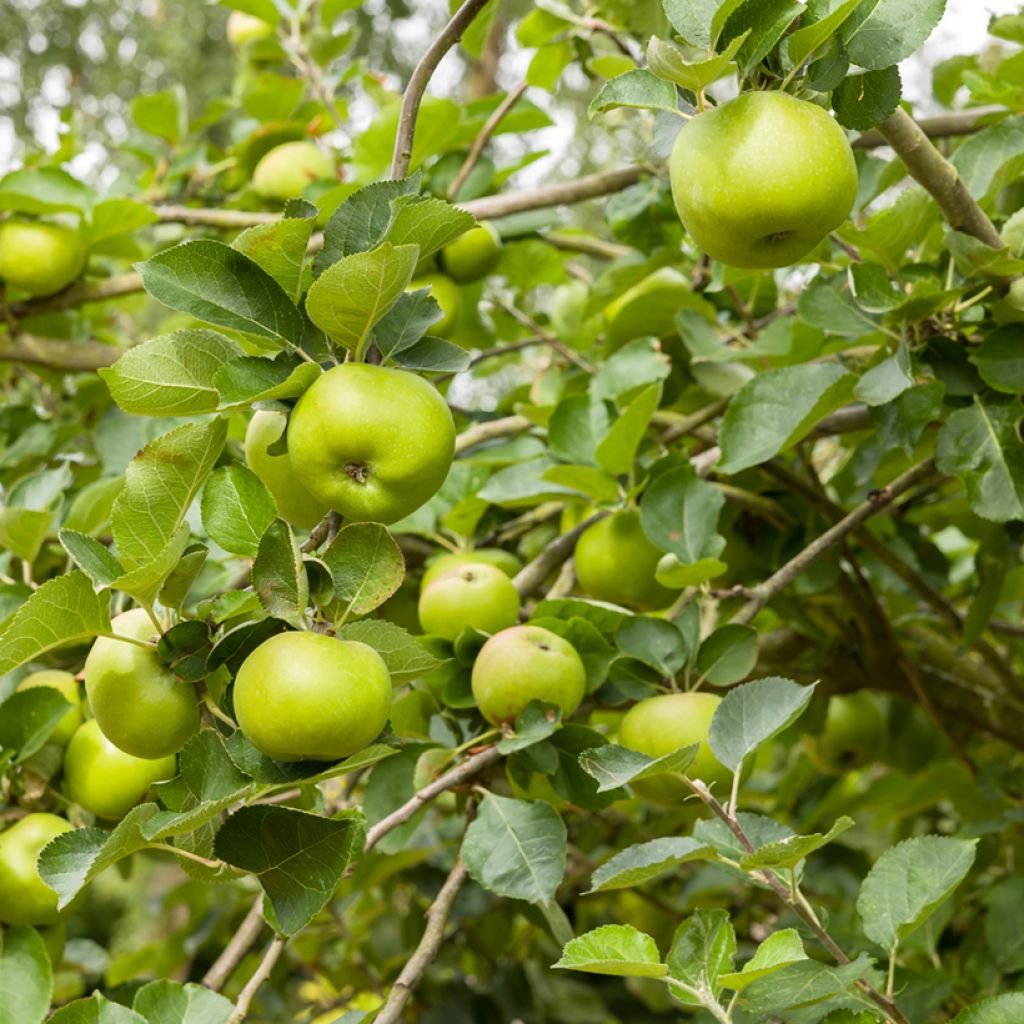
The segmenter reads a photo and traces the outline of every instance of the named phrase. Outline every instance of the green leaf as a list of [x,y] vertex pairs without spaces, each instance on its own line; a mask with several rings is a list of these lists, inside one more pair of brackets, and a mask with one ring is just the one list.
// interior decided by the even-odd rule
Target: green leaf
[[805,436],[817,422],[847,401],[853,386],[853,376],[833,362],[791,366],[766,371],[748,381],[732,399],[723,417],[720,439],[722,458],[716,469],[721,473],[732,474],[759,464],[790,448]]
[[692,468],[684,467],[663,473],[657,477],[645,493],[640,503],[641,519],[644,532],[657,547],[672,554],[684,565],[694,565],[707,558],[716,558],[725,548],[725,539],[717,532],[719,516],[725,500],[719,489],[697,477]]
[[658,583],[671,589],[682,589],[689,586],[697,586],[725,573],[728,568],[727,564],[716,558],[707,558],[691,564],[682,564],[674,554],[667,554],[660,560],[656,570],[655,577]]
[[150,1024],[146,1020],[134,1011],[122,1005],[108,1000],[97,991],[93,996],[86,999],[78,999],[59,1009],[50,1019],[50,1024]]
[[667,80],[695,93],[700,93],[710,84],[735,70],[733,59],[750,34],[746,31],[731,40],[725,50],[710,59],[696,62],[688,61],[682,49],[671,42],[653,37],[649,40],[647,48],[647,61],[651,71],[660,78]]
[[655,940],[631,925],[610,924],[601,926],[571,940],[565,946],[560,959],[552,967],[605,975],[647,978],[664,978],[667,972],[666,965],[662,963]]
[[623,621],[616,634],[616,643],[622,653],[639,660],[655,669],[663,676],[673,677],[688,663],[691,652],[687,638],[674,621],[648,616],[635,616]]
[[305,617],[309,596],[308,578],[301,554],[288,524],[280,519],[275,519],[263,533],[252,570],[253,585],[261,603],[270,615],[301,629],[306,627]]
[[70,702],[54,687],[40,686],[13,693],[0,703],[0,749],[15,753],[14,763],[23,762],[41,749],[51,734],[71,708]]
[[867,69],[882,69],[906,59],[918,50],[939,22],[945,10],[946,0],[878,0],[859,8],[843,26],[842,36],[851,62]]
[[220,398],[215,381],[218,369],[242,354],[237,346],[224,336],[208,329],[183,329],[142,343],[126,351],[113,366],[97,371],[106,383],[114,400],[123,411],[137,415],[170,416],[210,412],[217,408]]
[[[667,961],[669,975],[671,979],[697,991],[707,991],[717,995],[721,988],[720,975],[730,972],[736,951],[736,937],[727,911],[720,909],[699,909],[682,923],[676,931]],[[685,1002],[694,1002],[690,994],[673,985],[673,992]]]
[[345,624],[337,633],[342,639],[359,641],[373,647],[384,660],[394,685],[424,676],[442,663],[419,640],[402,627],[382,619],[368,619]]
[[412,245],[419,246],[419,260],[432,255],[473,227],[476,222],[473,215],[438,198],[423,196],[409,196],[392,201],[393,217],[385,235],[386,241],[397,247]]
[[208,478],[204,487],[201,502],[201,510],[203,525],[210,537],[228,552],[254,558],[259,550],[260,539],[277,514],[276,503],[261,480],[247,468],[236,463],[217,468]]
[[614,399],[628,391],[664,380],[670,375],[672,368],[671,358],[663,351],[659,340],[650,336],[631,340],[599,364],[591,380],[589,390],[597,408],[604,408],[596,403]]
[[95,538],[72,530],[62,529],[58,535],[61,545],[79,568],[87,574],[97,590],[105,589],[125,573],[120,563],[105,545]]
[[871,406],[883,405],[894,400],[901,394],[915,385],[908,345],[901,341],[895,353],[865,372],[857,383],[854,392],[856,398]]
[[854,820],[842,815],[826,833],[815,833],[807,835],[795,835],[759,846],[754,852],[742,858],[740,862],[742,869],[750,871],[768,869],[788,869],[794,867],[811,853],[823,847],[854,826]]
[[738,53],[740,66],[747,72],[772,51],[798,16],[805,11],[806,5],[798,0],[758,0],[757,3],[746,2],[739,5],[724,23],[719,42],[730,42],[741,36],[746,37]]
[[307,246],[314,224],[314,219],[303,217],[287,217],[273,223],[251,227],[243,231],[230,243],[230,247],[245,255],[274,279],[289,298],[295,301],[300,293]]
[[983,380],[993,389],[1004,393],[1018,395],[1024,392],[1024,327],[1016,324],[1009,324],[992,331],[970,356],[970,360],[977,368]]
[[15,507],[0,508],[0,547],[7,549],[16,556],[30,563],[36,559],[46,538],[50,533],[54,518],[53,512]]
[[48,651],[110,632],[109,598],[96,594],[88,577],[78,570],[53,578],[40,586],[18,610],[0,637],[0,677]]
[[707,636],[702,642],[697,655],[697,668],[702,678],[714,685],[723,686],[731,685],[747,677],[754,668],[757,661],[757,633],[753,628],[741,623],[726,623]]
[[1024,1014],[1024,992],[1004,994],[983,1000],[964,1009],[953,1018],[950,1024],[1017,1024]]
[[619,487],[616,478],[607,471],[588,466],[570,465],[555,465],[546,470],[543,475],[544,480],[575,490],[597,502],[606,503],[615,503],[619,497]]
[[467,369],[470,363],[470,353],[459,346],[444,339],[428,336],[421,339],[411,346],[403,348],[394,355],[393,360],[405,369],[427,373],[458,373]]
[[477,816],[467,829],[462,845],[461,855],[468,872],[479,885],[495,894],[536,904],[550,901],[563,878],[566,864],[566,827],[556,811],[548,803],[505,798],[486,793],[483,797]]
[[590,893],[630,888],[647,882],[684,863],[714,857],[713,849],[691,837],[681,836],[677,837],[665,837],[627,847],[599,866],[592,875]]
[[137,265],[146,291],[165,305],[209,323],[291,345],[298,345],[303,333],[302,316],[289,297],[273,277],[245,255],[220,242],[207,239],[199,239],[182,243],[164,251]]
[[683,747],[657,758],[652,758],[644,754],[612,743],[586,749],[579,757],[579,765],[598,782],[598,793],[619,788],[634,780],[639,780],[657,775],[672,773],[683,775],[692,763],[698,751],[699,743]]
[[132,1008],[150,1024],[227,1024],[234,1010],[234,1005],[222,995],[201,985],[193,983],[184,984],[168,980],[157,980],[144,985],[136,992]]
[[615,475],[623,475],[632,471],[637,451],[654,413],[657,409],[661,399],[662,385],[656,382],[640,392],[613,423],[605,436],[596,446],[595,457],[600,467]]
[[816,685],[802,686],[780,677],[769,677],[738,686],[728,692],[714,713],[709,733],[709,745],[718,760],[734,771],[738,770],[744,758],[764,742],[780,732],[798,718],[807,707]]
[[588,108],[588,116],[592,119],[596,114],[623,107],[630,108],[660,110],[679,113],[675,86],[646,70],[636,69],[624,73],[607,82],[593,99]]
[[270,899],[281,933],[289,937],[304,928],[327,904],[354,855],[361,850],[365,832],[365,823],[361,810],[347,810],[332,818],[280,806],[258,805],[243,808],[231,815],[217,833],[214,849],[217,857],[238,868],[256,875]]
[[895,111],[902,95],[902,85],[899,68],[895,65],[859,74],[846,76],[832,94],[832,104],[838,122],[846,128],[861,131],[866,131],[882,123]]
[[889,849],[879,857],[862,884],[857,901],[865,936],[890,951],[919,927],[946,900],[965,878],[975,859],[977,840],[961,840],[939,836],[918,836],[904,841]]
[[118,236],[131,233],[158,221],[158,215],[152,207],[136,200],[123,197],[116,197],[100,201],[93,207],[91,222],[82,226],[83,235],[90,249],[103,251],[107,247],[102,244],[111,239],[118,239]]
[[132,570],[124,573],[112,582],[112,587],[133,597],[140,605],[150,605],[163,586],[166,580],[178,565],[182,555],[188,544],[190,533],[188,523],[182,523],[154,558]]
[[718,978],[722,987],[737,991],[743,991],[751,984],[783,968],[807,959],[799,933],[794,929],[786,929],[773,933],[760,944],[754,955],[744,966],[740,972],[723,974]]
[[983,200],[1019,174],[1024,163],[1024,118],[1011,117],[986,127],[966,140],[958,147],[951,160],[969,191],[976,199]]
[[164,139],[176,145],[180,142],[187,132],[188,126],[187,104],[184,89],[181,85],[175,85],[172,89],[136,96],[130,106],[131,117],[139,128],[148,133]]
[[332,574],[337,599],[347,606],[347,615],[364,615],[375,609],[395,593],[404,578],[405,566],[401,550],[387,528],[376,523],[353,523],[341,529],[328,549],[320,556]]
[[309,318],[333,340],[353,352],[357,359],[361,358],[373,327],[397,301],[411,280],[418,258],[417,246],[394,246],[386,242],[369,252],[362,252],[344,257],[326,269],[314,283],[307,294],[306,307]]
[[73,498],[63,528],[95,536],[108,524],[113,503],[123,487],[123,478],[118,478],[99,480],[82,488]]
[[787,42],[787,53],[793,66],[798,67],[821,46],[828,41],[851,16],[855,9],[866,0],[845,0],[835,10],[820,19],[809,24],[805,24],[789,35]]
[[610,422],[608,407],[604,402],[591,400],[588,396],[578,394],[565,397],[555,408],[548,423],[548,441],[553,454],[566,462],[584,465],[596,465],[595,452],[598,444],[608,433]]
[[383,361],[387,360],[414,346],[443,315],[440,307],[426,287],[412,292],[404,292],[389,311],[374,327],[374,341]]
[[35,929],[24,926],[13,926],[0,931],[0,1024],[42,1024],[47,1015],[53,993],[53,971],[43,940]]
[[215,382],[223,407],[246,406],[259,401],[281,400],[301,397],[323,371],[318,364],[307,362],[297,362],[279,357],[275,359],[252,356],[232,360],[217,371]]
[[778,970],[754,983],[744,993],[741,1004],[759,1020],[777,1016],[790,1009],[814,1006],[833,996],[850,990],[857,980],[871,974],[871,960],[863,954],[850,963],[842,966],[830,966],[810,959],[802,960]]
[[662,5],[670,23],[680,35],[695,47],[710,49],[712,42],[712,19],[716,12],[723,5],[723,0],[662,0]]
[[29,168],[13,171],[0,179],[0,209],[39,214],[45,214],[63,211],[84,212],[90,208],[94,194],[87,186],[62,169],[55,167]]

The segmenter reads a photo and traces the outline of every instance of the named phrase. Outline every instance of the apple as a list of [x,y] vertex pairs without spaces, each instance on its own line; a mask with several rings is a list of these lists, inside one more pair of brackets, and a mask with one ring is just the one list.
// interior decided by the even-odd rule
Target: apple
[[86,249],[78,233],[70,228],[45,222],[10,219],[0,224],[0,278],[10,287],[26,293],[31,297],[47,296],[60,291],[78,278],[84,269],[86,261]]
[[140,802],[154,783],[172,778],[176,772],[176,759],[174,754],[153,759],[141,758],[125,752],[113,744],[103,733],[97,721],[93,719],[85,722],[77,729],[67,748],[63,767],[66,794],[72,801],[99,818],[118,820]]
[[484,277],[494,270],[501,258],[502,246],[501,237],[490,222],[482,222],[464,233],[441,250],[440,259],[441,266],[450,279],[460,283],[469,283]]
[[313,498],[351,520],[393,523],[415,511],[436,493],[446,478],[454,454],[455,430],[452,414],[438,390],[421,377],[405,371],[358,363],[345,363],[322,374],[299,400],[290,416],[287,435],[290,461],[299,479]]
[[239,10],[232,10],[228,16],[226,26],[226,36],[231,46],[237,49],[251,42],[273,35],[274,27],[263,19]]
[[268,453],[267,448],[279,439],[287,428],[287,418],[283,412],[265,410],[256,412],[250,421],[245,436],[245,455],[248,466],[261,480],[274,498],[280,515],[290,523],[304,529],[311,529],[328,513],[329,507],[312,497],[300,481],[293,468],[288,454],[274,455]]
[[461,297],[458,287],[451,278],[441,273],[426,273],[412,280],[406,290],[411,292],[427,288],[441,309],[443,317],[428,328],[428,333],[433,336],[445,338],[451,334],[461,309]]
[[695,296],[689,280],[673,267],[661,267],[628,289],[606,306],[603,313],[605,321],[605,347],[608,352],[614,352],[633,339],[644,336],[668,337],[677,335],[676,314],[683,308],[693,309],[696,303],[707,305],[703,299]]
[[283,143],[268,151],[257,163],[252,176],[252,185],[257,194],[265,199],[282,201],[300,196],[310,183],[317,180],[335,178],[334,162],[311,141],[300,140]]
[[[104,735],[121,750],[138,758],[160,758],[177,752],[199,727],[198,697],[194,685],[180,681],[160,660],[154,647],[149,649],[109,637],[96,638],[85,662],[85,689],[90,708]],[[156,641],[158,634],[145,609],[134,609],[114,617],[113,633],[140,641]]]
[[41,670],[23,677],[16,689],[20,691],[42,686],[54,688],[68,701],[71,706],[49,737],[47,742],[65,746],[82,721],[82,702],[80,688],[75,676],[69,672],[58,670]]
[[20,819],[0,834],[0,923],[7,925],[53,925],[59,920],[60,915],[57,909],[58,895],[44,883],[38,873],[37,862],[40,851],[55,837],[69,831],[73,827],[65,820],[50,813],[31,813]]
[[823,108],[778,91],[749,92],[696,116],[681,129],[670,158],[671,187],[677,211],[689,235],[710,256],[734,267],[767,268],[787,266],[801,259],[847,218],[856,199],[858,182],[855,160],[844,130]]
[[[618,744],[653,758],[657,758],[694,743],[700,743],[697,756],[685,774],[708,785],[731,786],[732,772],[715,758],[707,741],[712,718],[721,700],[718,696],[700,691],[658,695],[638,702],[623,717],[619,730]],[[692,792],[680,778],[668,773],[629,783],[636,793],[652,802],[667,806],[677,804]]]
[[655,578],[657,566],[664,553],[651,542],[643,531],[639,510],[634,508],[617,512],[594,523],[580,537],[575,548],[575,568],[580,587],[591,598],[645,610],[663,608],[671,602],[678,592],[661,585]]
[[886,737],[886,722],[884,714],[872,695],[866,692],[830,697],[824,725],[815,735],[805,738],[812,758],[821,770],[834,775],[862,767],[882,752]]
[[510,578],[516,575],[523,568],[523,563],[516,555],[501,548],[482,548],[473,550],[444,553],[431,558],[428,562],[421,581],[421,591],[436,580],[457,570],[468,563],[477,564],[481,563],[493,566],[499,569]]
[[471,683],[474,698],[483,717],[495,725],[513,721],[532,700],[558,705],[567,719],[579,706],[586,691],[586,672],[580,656],[571,643],[545,628],[531,624],[506,628],[490,637],[477,654],[472,670]]
[[465,627],[471,627],[492,634],[517,623],[521,605],[519,595],[508,576],[497,567],[483,563],[468,563],[432,581],[421,593],[418,605],[419,621],[424,632],[454,641]]
[[262,754],[279,761],[333,761],[354,754],[371,743],[386,725],[392,701],[392,688],[388,669],[377,651],[361,642],[345,641],[314,632],[282,632],[263,642],[246,658],[236,676],[233,693],[234,710],[241,732]]

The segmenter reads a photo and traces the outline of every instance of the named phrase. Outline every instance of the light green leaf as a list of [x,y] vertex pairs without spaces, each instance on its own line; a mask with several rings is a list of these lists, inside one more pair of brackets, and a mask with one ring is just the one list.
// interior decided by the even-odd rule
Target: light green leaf
[[35,929],[24,926],[14,926],[0,931],[0,1024],[40,1024],[46,1018],[53,993],[53,971],[43,940]]
[[101,993],[97,992],[89,998],[76,1000],[59,1009],[50,1019],[49,1024],[150,1024],[144,1018],[134,1011],[118,1003],[108,1000]]
[[64,529],[59,532],[59,539],[62,546],[78,567],[88,575],[98,591],[108,587],[124,573],[123,567],[107,547],[95,538],[72,530]]
[[998,328],[990,333],[980,345],[971,352],[970,361],[975,365],[986,384],[1000,392],[1016,395],[1024,393],[1024,327],[1017,324],[1010,324]]
[[694,565],[707,558],[715,558],[723,552],[726,541],[717,531],[719,516],[725,500],[719,489],[699,478],[691,468],[685,467],[663,473],[657,477],[645,493],[640,503],[641,519],[644,533],[659,548],[672,554],[684,565]]
[[628,847],[616,854],[597,868],[592,875],[590,893],[629,888],[645,883],[684,863],[711,858],[715,855],[713,849],[691,837],[681,836],[660,838]]
[[260,539],[277,514],[276,503],[264,484],[254,473],[239,463],[217,468],[208,478],[204,487],[201,502],[202,522],[209,536],[228,552],[254,558],[259,550]]
[[392,201],[393,217],[385,237],[390,244],[399,247],[410,245],[419,246],[419,260],[434,254],[474,226],[475,218],[469,213],[438,198],[422,196],[398,198]]
[[1024,1018],[1024,992],[1002,994],[974,1004],[962,1010],[949,1024],[1016,1024]]
[[854,826],[854,820],[846,816],[841,816],[826,833],[815,833],[807,835],[795,835],[759,846],[754,852],[742,858],[740,863],[743,870],[782,869],[792,868],[811,853],[833,841],[833,840]]
[[723,0],[663,0],[662,5],[669,22],[684,39],[696,47],[710,49],[712,42],[712,19],[718,9],[722,6]]
[[234,1010],[234,1004],[223,996],[202,985],[192,983],[184,984],[168,980],[157,980],[144,985],[136,992],[132,1008],[150,1024],[227,1024]]
[[647,59],[650,70],[660,78],[667,80],[695,93],[700,93],[710,84],[735,70],[733,59],[749,35],[749,30],[733,38],[724,51],[709,59],[696,62],[688,61],[682,49],[670,41],[652,37],[647,44]]
[[579,765],[599,783],[598,788],[599,793],[619,788],[631,781],[669,773],[683,775],[692,763],[699,748],[698,743],[683,747],[657,758],[652,758],[644,754],[612,743],[587,748],[579,757]]
[[772,934],[759,945],[755,954],[744,966],[741,971],[721,975],[719,981],[722,987],[736,991],[742,991],[754,982],[777,971],[807,958],[799,933],[794,929],[785,929]]
[[851,62],[867,69],[881,69],[895,64],[916,52],[932,32],[944,13],[947,0],[878,0],[872,4],[865,4],[852,15],[843,27],[842,36]]
[[656,382],[640,392],[613,423],[607,434],[597,445],[595,454],[598,464],[607,471],[615,475],[627,474],[632,470],[637,450],[661,399],[662,385]]
[[636,69],[626,72],[607,82],[591,102],[588,109],[588,115],[591,119],[597,114],[621,107],[679,112],[675,86],[646,70]]
[[883,405],[894,400],[905,391],[914,385],[914,381],[909,350],[905,343],[901,341],[896,352],[865,372],[857,383],[854,392],[855,397],[871,406]]
[[70,702],[55,687],[39,686],[12,693],[0,703],[0,749],[14,754],[13,763],[22,763],[40,750],[71,708]]
[[[667,961],[669,977],[692,990],[711,992],[717,995],[721,988],[720,975],[730,972],[736,951],[736,937],[728,912],[722,909],[699,909],[682,923],[676,931]],[[694,999],[689,992],[673,985],[673,991],[682,1001],[693,1004]]]
[[232,248],[242,253],[259,266],[279,284],[287,296],[293,300],[298,298],[301,283],[307,245],[315,222],[313,218],[299,217],[287,217],[272,223],[251,227],[240,233],[230,244]]
[[828,41],[851,16],[856,8],[866,0],[845,0],[836,9],[822,18],[809,24],[803,25],[789,36],[787,42],[787,52],[793,66],[798,67],[821,46]]
[[442,664],[417,638],[401,627],[384,619],[371,618],[345,624],[338,632],[339,638],[363,642],[375,649],[385,662],[394,685],[420,677]]
[[143,131],[164,139],[174,144],[178,144],[186,134],[188,117],[186,95],[183,87],[179,84],[170,89],[136,96],[130,106],[131,117]]
[[662,962],[654,939],[630,925],[609,924],[597,928],[574,938],[565,945],[560,960],[551,966],[560,969],[568,969],[597,974],[627,977],[664,978],[668,969]]
[[182,523],[153,559],[123,574],[113,581],[112,587],[133,597],[140,605],[150,605],[163,586],[166,580],[178,565],[182,555],[189,542],[190,533],[188,523]]
[[252,356],[236,359],[224,365],[216,374],[215,383],[220,393],[222,405],[226,408],[249,405],[258,401],[280,400],[300,397],[322,372],[321,366],[315,363]]
[[386,527],[376,523],[353,523],[341,529],[328,549],[321,556],[331,573],[334,582],[337,599],[347,606],[347,614],[356,616],[366,614],[375,609],[396,591],[404,578],[405,564],[400,548]]
[[850,990],[857,980],[872,974],[871,960],[864,954],[844,966],[832,966],[809,959],[799,961],[776,971],[754,983],[744,993],[742,1005],[759,1020],[781,1015],[791,1009],[814,1006],[831,997]]
[[305,616],[309,595],[308,579],[302,557],[288,524],[280,519],[275,519],[265,530],[260,540],[256,559],[252,569],[253,586],[263,606],[271,616],[281,619],[300,629],[306,628]]

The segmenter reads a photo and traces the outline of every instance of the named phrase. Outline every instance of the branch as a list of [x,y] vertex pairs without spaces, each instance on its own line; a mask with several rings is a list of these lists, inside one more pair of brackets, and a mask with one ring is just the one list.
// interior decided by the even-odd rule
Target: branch
[[543,549],[539,555],[525,566],[512,580],[520,597],[527,597],[539,588],[553,571],[561,566],[572,554],[579,538],[587,528],[610,514],[610,510],[602,510],[593,515],[568,532],[557,537]]
[[306,539],[300,547],[300,551],[305,554],[315,551],[327,540],[337,534],[342,519],[335,511],[330,511],[322,520],[313,527]]
[[[964,110],[950,112],[917,121],[918,127],[931,139],[961,136],[975,133],[991,123],[988,119],[998,115],[1005,115],[1009,112],[1002,106],[986,106]],[[852,144],[854,149],[870,149],[890,144],[880,130],[874,129],[860,135]]]
[[283,949],[285,940],[280,935],[275,935],[268,947],[258,967],[239,995],[234,1011],[228,1020],[227,1024],[240,1024],[245,1019],[254,996],[262,984],[267,980]]
[[487,120],[472,145],[463,164],[449,186],[447,194],[449,201],[455,201],[460,191],[479,159],[486,145],[504,118],[523,95],[529,84],[524,80],[506,95]]
[[229,942],[202,979],[202,985],[216,991],[221,989],[241,960],[256,940],[264,925],[263,912],[263,894],[261,891]]
[[465,0],[442,31],[432,43],[414,70],[404,92],[394,150],[391,171],[391,179],[400,179],[407,176],[412,155],[413,143],[417,117],[422,98],[431,77],[442,59],[451,48],[458,43],[467,27],[490,0]]
[[47,367],[60,370],[79,371],[94,370],[112,365],[125,350],[99,342],[72,342],[46,338],[19,332],[15,338],[0,340],[0,361]]
[[901,107],[896,110],[877,130],[906,165],[908,171],[934,198],[948,223],[955,229],[971,235],[992,248],[1000,249],[1005,244],[995,226],[970,194],[953,165],[945,159],[918,124]]
[[376,1024],[398,1024],[414,989],[427,969],[437,957],[443,941],[447,922],[458,894],[467,879],[467,872],[461,860],[457,859],[452,869],[427,912],[427,923],[423,934],[414,954],[405,964],[389,994],[386,1002],[375,1018]]
[[279,222],[282,218],[280,213],[242,210],[200,208],[174,205],[156,206],[154,211],[162,223],[179,223],[191,226],[206,226],[224,229],[241,229]]
[[94,283],[78,282],[52,296],[43,297],[13,304],[10,312],[19,320],[42,313],[66,310],[92,302],[97,302],[120,296],[139,292],[143,290],[141,275],[135,272],[131,272]]
[[539,239],[557,249],[612,260],[628,255],[636,250],[631,247],[584,235],[580,235],[569,232],[549,231],[538,235]]
[[456,437],[455,448],[455,454],[458,455],[475,446],[497,438],[508,436],[526,431],[534,424],[524,416],[515,415],[482,422],[468,428]]

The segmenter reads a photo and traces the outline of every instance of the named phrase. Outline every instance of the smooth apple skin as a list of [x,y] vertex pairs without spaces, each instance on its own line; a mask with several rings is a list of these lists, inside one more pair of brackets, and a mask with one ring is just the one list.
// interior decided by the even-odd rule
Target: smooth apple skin
[[500,261],[502,252],[502,242],[499,234],[490,222],[482,222],[464,233],[441,250],[440,261],[445,273],[453,280],[460,283],[468,283],[481,279],[493,271]]
[[816,735],[807,737],[807,742],[812,758],[824,772],[839,774],[862,767],[879,754],[886,739],[886,722],[884,714],[870,693],[858,692],[850,695],[835,695],[830,697],[824,725]]
[[[161,663],[154,646],[151,650],[111,638],[101,637],[94,642],[85,663],[85,689],[91,711],[105,736],[123,752],[145,759],[161,758],[176,753],[199,727],[198,695],[194,686],[180,680]],[[145,641],[156,640],[157,632],[145,609],[134,609],[114,617],[112,624],[114,634]]]
[[305,488],[295,472],[289,454],[275,455],[268,454],[267,448],[279,439],[287,428],[287,418],[283,412],[264,410],[255,413],[249,423],[244,444],[247,465],[261,480],[274,498],[280,515],[290,523],[304,529],[311,529],[328,513],[329,507],[315,499]]
[[299,400],[290,417],[287,436],[290,462],[310,495],[350,520],[392,523],[404,518],[428,501],[444,483],[454,454],[455,428],[451,413],[441,394],[423,378],[404,371],[358,363],[346,363],[322,374]]
[[0,277],[8,286],[24,292],[33,297],[47,296],[60,291],[78,278],[86,265],[86,249],[77,232],[61,225],[32,221],[8,220],[0,224]]
[[[686,774],[709,785],[724,786],[731,784],[732,773],[714,757],[708,742],[711,720],[721,700],[717,695],[701,692],[661,694],[641,701],[632,707],[623,718],[619,728],[618,743],[653,758],[657,758],[694,743],[700,744],[696,757]],[[681,779],[666,774],[629,783],[637,794],[655,803],[668,806],[677,804],[692,793]]]
[[659,584],[655,577],[657,566],[664,553],[651,542],[643,531],[639,510],[627,509],[613,514],[593,524],[579,537],[575,552],[575,564],[578,582],[582,590],[592,598],[644,610],[660,609],[669,604],[678,593]]
[[691,238],[710,256],[732,266],[744,268],[775,268],[797,262],[847,219],[856,198],[858,182],[855,159],[844,130],[823,108],[777,91],[749,92],[723,105],[697,115],[681,129],[670,158],[670,177],[676,209]]
[[478,653],[472,669],[471,684],[475,702],[485,719],[495,725],[513,721],[532,700],[558,705],[566,719],[580,706],[586,690],[586,673],[581,658],[572,644],[556,634],[540,626],[524,625],[505,629],[489,638]]
[[172,778],[176,773],[176,757],[172,755],[150,759],[131,755],[118,748],[103,734],[96,719],[91,719],[80,726],[67,747],[63,768],[66,794],[72,801],[99,818],[117,821],[141,801],[154,783]]
[[20,691],[42,686],[54,688],[72,705],[49,737],[47,742],[63,746],[67,744],[82,721],[82,700],[80,686],[74,675],[63,670],[41,670],[25,676],[19,683],[16,689]]
[[252,185],[257,194],[266,199],[283,201],[301,196],[305,188],[314,181],[335,178],[334,162],[311,141],[300,140],[281,144],[268,151],[257,163],[252,176]]
[[38,873],[37,862],[40,851],[53,839],[73,828],[66,820],[50,813],[31,813],[17,821],[0,834],[0,923],[7,925],[24,925],[35,926],[56,924],[61,916],[57,909],[58,895],[44,883]]
[[332,761],[354,754],[374,741],[387,723],[392,699],[391,677],[380,655],[368,645],[310,632],[288,632],[275,635],[256,648],[245,660],[237,673],[233,693],[234,710],[241,732],[263,754],[277,761]]
[[438,304],[443,316],[428,328],[428,335],[444,338],[448,338],[454,328],[461,309],[461,297],[458,287],[450,277],[441,273],[426,273],[412,280],[406,290],[410,292],[428,288],[431,295]]
[[422,591],[418,605],[419,621],[424,632],[454,641],[465,627],[470,627],[492,634],[515,624],[518,620],[521,604],[519,595],[508,576],[497,567],[483,563],[467,563],[434,581]]
[[512,553],[500,548],[483,548],[468,551],[445,553],[431,559],[428,563],[421,580],[421,591],[439,578],[455,571],[464,565],[474,563],[481,563],[494,566],[510,578],[516,575],[523,567],[522,560]]

